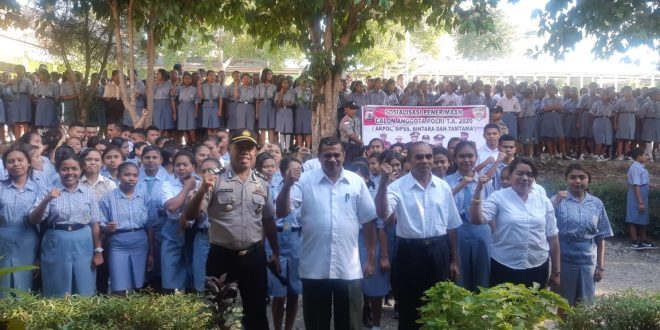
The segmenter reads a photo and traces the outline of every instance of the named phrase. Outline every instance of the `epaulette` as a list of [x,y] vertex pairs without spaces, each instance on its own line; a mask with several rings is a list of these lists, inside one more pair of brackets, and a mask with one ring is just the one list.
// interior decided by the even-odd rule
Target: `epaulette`
[[256,170],[253,170],[253,175],[265,181],[266,182],[268,182],[267,178],[260,172]]

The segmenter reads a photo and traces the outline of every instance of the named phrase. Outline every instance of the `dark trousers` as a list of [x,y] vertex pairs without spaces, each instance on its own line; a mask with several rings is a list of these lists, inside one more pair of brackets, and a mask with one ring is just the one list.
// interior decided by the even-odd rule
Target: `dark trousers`
[[330,330],[331,315],[334,311],[334,328],[338,330],[350,329],[354,330],[358,330],[362,329],[361,322],[363,299],[360,279],[354,280],[322,279],[320,280],[310,279],[302,279],[303,293],[303,312],[305,327],[308,330]]
[[345,163],[344,161],[345,166],[352,164],[353,160],[357,158],[362,157],[363,152],[363,148],[359,145],[354,143],[345,143],[344,146],[346,152],[345,155]]
[[492,259],[491,260],[491,269],[490,282],[491,286],[495,286],[504,283],[523,284],[528,287],[532,287],[535,282],[540,284],[542,287],[546,287],[549,276],[549,262],[547,259],[541,266],[525,269],[516,269],[510,268]]
[[399,307],[399,324],[398,329],[405,330],[417,329],[421,326],[415,323],[419,315],[417,310],[422,304],[421,299],[425,291],[441,281],[449,280],[451,275],[449,270],[450,258],[450,251],[449,242],[446,235],[427,239],[411,239],[397,238],[397,251],[393,265],[392,274],[392,288]]
[[123,119],[124,106],[122,100],[110,99],[106,105],[106,123],[119,122]]
[[258,330],[269,329],[266,311],[267,299],[267,285],[266,256],[262,241],[249,248],[245,254],[239,256],[239,251],[227,249],[211,243],[206,266],[207,276],[219,277],[223,274],[227,273],[226,281],[237,281],[244,311],[243,326],[248,330]]

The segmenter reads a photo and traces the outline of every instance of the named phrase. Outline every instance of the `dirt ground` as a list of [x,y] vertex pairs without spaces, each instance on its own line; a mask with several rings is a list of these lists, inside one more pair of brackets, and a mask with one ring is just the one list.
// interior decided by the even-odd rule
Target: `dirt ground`
[[[639,251],[630,249],[630,241],[624,237],[615,237],[606,241],[605,266],[606,271],[604,279],[597,285],[597,295],[601,295],[623,291],[630,289],[638,291],[660,291],[660,249]],[[606,162],[586,162],[588,168],[591,172],[594,181],[602,182],[607,180],[625,182],[627,172],[630,162],[616,161],[608,161]],[[545,164],[540,164],[541,174],[544,180],[563,178],[563,171],[570,162],[562,161],[552,161]],[[381,329],[386,330],[397,329],[397,322],[393,307],[384,305]],[[660,185],[660,163],[646,164],[652,178],[651,183],[652,189],[658,189]],[[304,329],[301,306],[296,322],[295,329]],[[654,241],[660,246],[660,237],[654,237]]]

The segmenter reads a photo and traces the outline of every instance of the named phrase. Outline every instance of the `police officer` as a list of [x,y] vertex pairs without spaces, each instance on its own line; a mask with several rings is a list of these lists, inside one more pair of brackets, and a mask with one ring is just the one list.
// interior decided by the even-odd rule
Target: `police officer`
[[445,136],[441,134],[438,134],[434,136],[434,145],[437,146],[443,146],[443,143]]
[[219,277],[226,272],[228,281],[238,280],[244,311],[243,325],[247,329],[269,329],[266,313],[267,285],[267,260],[262,239],[265,235],[268,239],[273,252],[269,265],[272,270],[279,274],[279,250],[272,198],[268,192],[268,183],[256,172],[252,170],[255,164],[257,149],[257,135],[251,130],[243,129],[232,132],[230,150],[230,167],[218,176],[211,173],[206,173],[199,189],[192,197],[185,213],[186,219],[196,219],[203,213],[208,216],[210,249],[207,261],[207,276]]
[[350,165],[353,159],[362,155],[362,149],[363,143],[361,139],[361,129],[359,117],[356,116],[356,111],[361,108],[354,101],[350,101],[346,103],[344,110],[346,115],[340,120],[338,127],[340,139],[346,150],[346,163]]

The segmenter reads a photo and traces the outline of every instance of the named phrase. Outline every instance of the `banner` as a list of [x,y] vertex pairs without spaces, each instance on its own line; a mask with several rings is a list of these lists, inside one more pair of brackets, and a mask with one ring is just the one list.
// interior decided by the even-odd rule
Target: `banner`
[[376,106],[362,106],[362,138],[366,146],[373,137],[383,139],[387,147],[395,143],[406,143],[418,141],[424,141],[432,145],[441,145],[446,147],[448,140],[454,137],[475,142],[478,148],[484,145],[483,129],[489,122],[489,115],[486,106],[437,106],[431,107],[417,106],[413,107],[405,106]]

